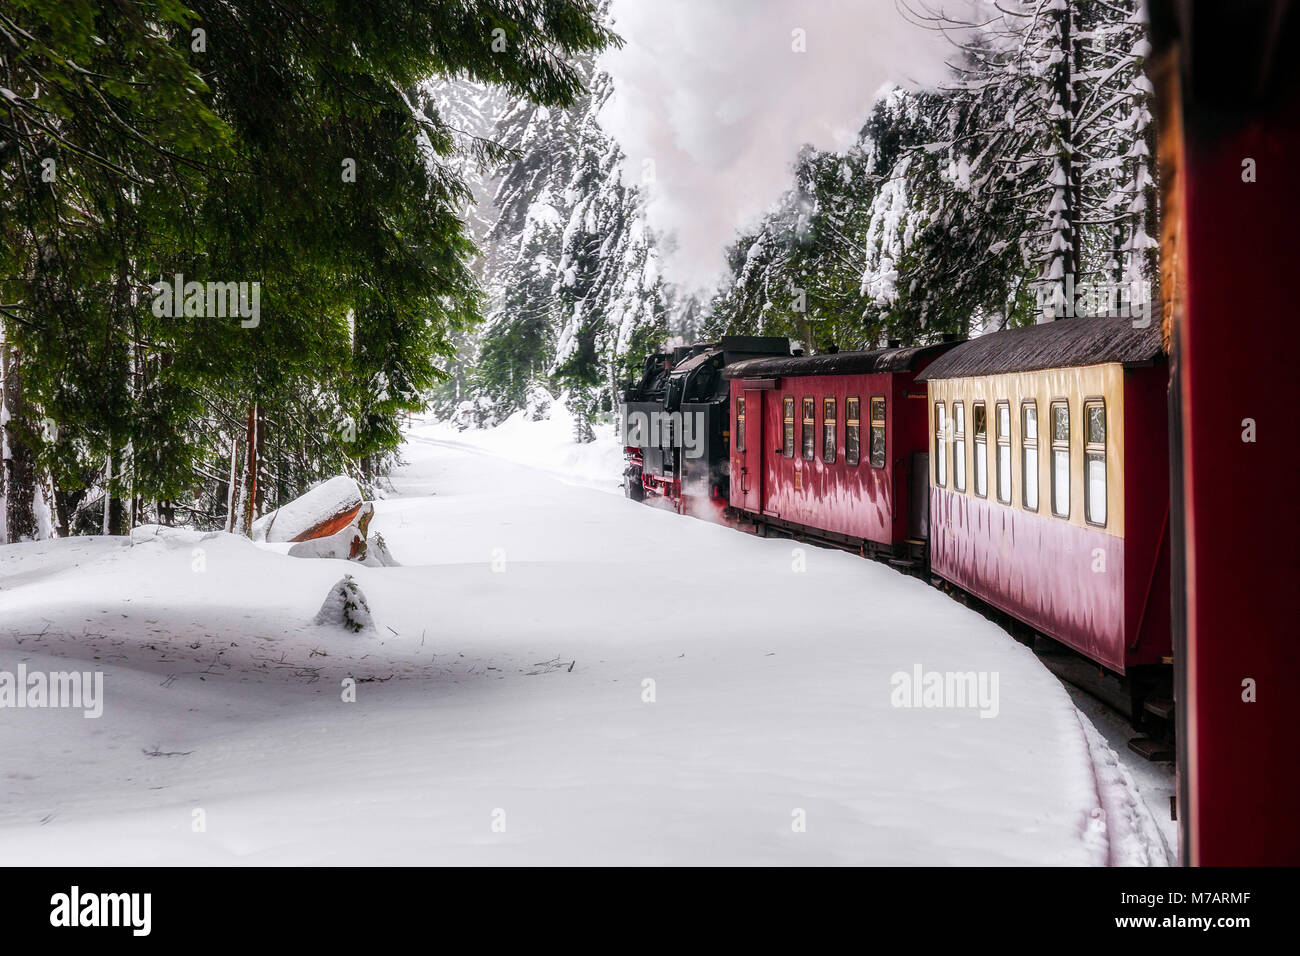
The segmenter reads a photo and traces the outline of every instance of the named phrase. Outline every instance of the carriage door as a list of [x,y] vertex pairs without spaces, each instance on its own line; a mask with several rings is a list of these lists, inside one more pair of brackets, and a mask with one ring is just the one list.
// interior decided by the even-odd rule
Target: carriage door
[[762,453],[764,433],[764,410],[763,391],[746,389],[742,393],[745,416],[742,424],[738,408],[737,440],[742,466],[740,478],[743,495],[743,509],[757,513],[762,511],[762,472],[763,464]]
[[929,457],[928,452],[913,452],[910,457],[910,472],[908,477],[909,491],[908,538],[923,540],[928,539],[928,511]]

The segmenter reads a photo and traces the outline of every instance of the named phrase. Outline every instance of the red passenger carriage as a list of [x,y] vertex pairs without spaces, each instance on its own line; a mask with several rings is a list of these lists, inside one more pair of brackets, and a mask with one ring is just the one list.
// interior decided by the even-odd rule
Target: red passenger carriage
[[731,390],[730,505],[739,518],[762,529],[771,527],[895,559],[900,564],[922,565],[927,531],[927,459],[925,389],[916,382],[917,373],[955,344],[753,359],[726,368]]
[[1148,317],[1063,320],[981,336],[940,357],[921,376],[929,391],[929,434],[934,463],[930,496],[930,572],[1120,674],[1164,664],[1170,653],[1168,456],[1165,423],[1168,374],[1159,329]]

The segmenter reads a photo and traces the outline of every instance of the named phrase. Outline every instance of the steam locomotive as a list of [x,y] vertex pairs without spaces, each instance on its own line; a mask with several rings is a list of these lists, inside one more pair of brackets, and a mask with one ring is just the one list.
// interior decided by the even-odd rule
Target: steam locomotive
[[756,357],[790,354],[790,342],[784,337],[728,336],[717,342],[683,346],[649,356],[644,362],[640,380],[626,390],[620,409],[626,464],[623,477],[625,493],[631,499],[659,501],[680,512],[689,510],[719,518],[729,499],[729,387],[722,373],[727,366]]

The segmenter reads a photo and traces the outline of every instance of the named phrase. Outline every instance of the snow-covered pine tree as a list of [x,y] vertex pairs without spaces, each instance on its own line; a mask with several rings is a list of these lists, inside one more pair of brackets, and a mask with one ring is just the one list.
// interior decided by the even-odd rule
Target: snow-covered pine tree
[[[497,140],[497,124],[509,105],[516,102],[502,87],[465,77],[431,81],[410,92],[409,97],[420,116],[451,133],[459,148],[452,155],[444,157],[430,156],[430,163],[450,165],[465,184],[468,198],[462,209],[462,216],[479,251],[470,261],[470,269],[482,287],[488,264],[487,253],[494,249],[488,238],[497,218],[492,201],[495,184],[491,175],[503,166],[509,154]],[[433,389],[429,397],[434,413],[449,418],[472,391],[471,374],[478,355],[482,326],[451,329],[447,337],[454,356],[443,364],[444,381]],[[533,105],[525,98],[517,102]]]
[[479,203],[474,214],[493,220],[485,232],[479,275],[486,296],[486,321],[474,337],[474,350],[461,358],[467,369],[459,398],[466,418],[486,425],[526,406],[538,387],[567,390],[580,441],[591,438],[594,417],[613,408],[621,381],[630,376],[642,355],[656,346],[665,333],[669,293],[659,275],[657,243],[645,224],[641,189],[624,181],[621,149],[600,125],[599,114],[612,92],[612,79],[595,69],[593,57],[576,61],[589,89],[570,109],[549,109],[523,99],[510,106],[496,124],[494,136],[507,158],[489,179],[496,186],[490,204]]
[[968,334],[990,316],[1001,316],[1018,301],[1031,267],[1025,263],[1020,245],[1007,237],[1020,216],[1009,194],[1005,170],[990,149],[973,147],[970,127],[981,104],[969,93],[962,102],[950,91],[906,92],[894,89],[877,103],[864,131],[864,148],[879,186],[871,205],[861,289],[868,302],[867,314],[901,341],[920,341],[941,333]]
[[[892,214],[906,209],[905,168],[896,179],[875,174],[877,148],[872,136],[887,129],[884,121],[878,121],[878,131],[866,126],[855,145],[840,154],[804,148],[794,166],[795,183],[768,212],[754,232],[741,236],[728,252],[731,275],[713,301],[710,327],[715,333],[742,332],[789,335],[810,349],[867,347],[896,332],[889,311],[896,274],[890,268],[890,255],[898,256],[904,234]],[[863,261],[874,259],[877,268],[871,272],[874,284],[863,281]]]
[[600,72],[594,77],[589,105],[578,127],[578,149],[565,195],[572,198],[563,232],[555,295],[563,322],[557,337],[552,372],[569,392],[578,441],[591,440],[594,415],[616,408],[619,382],[630,376],[629,348],[637,338],[644,344],[646,334],[661,339],[666,332],[666,307],[653,240],[643,221],[639,188],[623,181],[621,147],[599,126],[599,113],[612,93],[612,79]]
[[665,291],[668,313],[669,336],[674,338],[680,337],[683,342],[699,342],[705,334],[706,312],[706,303],[702,300],[701,293],[682,289],[672,285],[667,285]]
[[[952,78],[935,91],[890,90],[876,102],[856,143],[840,155],[806,150],[795,165],[795,183],[755,228],[729,248],[730,275],[711,303],[711,332],[786,332],[810,347],[878,345],[888,338],[919,342],[948,331],[962,334],[1040,319],[1043,304],[1056,302],[1059,315],[1067,293],[1087,314],[1122,303],[1079,295],[1084,285],[1154,283],[1154,182],[1151,158],[1150,86],[1142,70],[1148,46],[1137,0],[1009,0],[998,5],[994,20],[977,29],[911,5],[919,20],[959,38]],[[847,259],[858,269],[853,283],[846,285],[839,266]]]
[[[1137,0],[1022,0],[998,5],[998,18],[977,30],[963,32],[953,81],[928,104],[926,120],[939,134],[919,152],[946,160],[951,189],[932,160],[917,181],[919,202],[950,235],[968,234],[986,221],[999,235],[981,256],[968,249],[955,249],[977,270],[1006,268],[990,260],[1018,250],[1033,296],[1016,269],[1002,313],[985,317],[997,324],[1062,315],[1082,284],[1112,281],[1119,273],[1132,280],[1154,280],[1153,243],[1149,237],[1155,185],[1150,163],[1150,86],[1142,71],[1147,48]],[[919,272],[947,271],[945,248],[935,245]],[[971,27],[935,15],[930,22],[952,28]]]
[[1082,134],[1081,154],[1091,159],[1096,169],[1085,170],[1085,181],[1092,189],[1083,197],[1088,214],[1083,226],[1097,236],[1096,258],[1104,258],[1108,279],[1123,286],[1131,303],[1155,303],[1159,271],[1157,267],[1156,184],[1154,157],[1155,142],[1152,107],[1153,88],[1144,67],[1151,50],[1141,5],[1135,0],[1119,0],[1094,6],[1095,19],[1085,25],[1089,31],[1079,39],[1087,48],[1086,60],[1092,77],[1079,104],[1078,123],[1082,130],[1095,132],[1091,139]]
[[[577,119],[586,111],[588,98],[584,96],[571,110],[553,110],[522,99],[516,102],[497,123],[495,137],[511,157],[495,177],[496,189],[491,205],[497,217],[488,230],[483,244],[481,280],[487,299],[487,319],[480,334],[470,381],[470,397],[486,397],[495,409],[497,421],[524,405],[529,388],[549,378],[558,320],[554,295],[568,200],[564,190],[571,177]],[[590,82],[591,60],[582,61],[583,78]]]
[[741,235],[728,251],[727,259],[732,272],[712,304],[711,328],[714,333],[789,334],[804,343],[814,338],[809,312],[820,313],[825,302],[824,290],[817,280],[825,276],[820,260],[832,256],[831,248],[820,245],[812,223],[825,208],[839,205],[833,192],[820,191],[816,168],[826,161],[837,162],[837,158],[805,147],[794,166],[795,184],[768,209],[755,231]]

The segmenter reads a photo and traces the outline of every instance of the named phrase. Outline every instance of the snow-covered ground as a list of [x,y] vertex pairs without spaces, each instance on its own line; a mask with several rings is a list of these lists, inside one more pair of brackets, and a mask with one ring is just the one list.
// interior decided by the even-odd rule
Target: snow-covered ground
[[[470,434],[418,421],[374,522],[402,567],[298,559],[229,535],[76,539],[0,547],[0,671],[103,671],[103,717],[88,719],[78,710],[0,708],[0,863],[343,863],[1138,864],[1166,862],[1162,842],[1141,799],[1056,679],[1000,629],[920,582],[847,554],[756,537],[626,501],[618,493],[619,451],[610,438],[577,450],[560,418]],[[996,717],[968,708],[902,707],[895,675],[922,672],[978,672],[997,679]],[[368,598],[378,629],[367,635],[311,624],[327,593],[348,572]]]
[[[612,427],[607,423],[598,428],[596,441],[580,444],[574,441],[574,419],[561,400],[554,400],[547,410],[548,417],[536,421],[528,419],[524,412],[517,412],[494,428],[459,430],[448,422],[421,421],[415,430],[408,430],[408,444],[419,445],[434,442],[446,446],[468,448],[554,474],[566,480],[609,490],[621,489],[621,477],[624,466],[622,445],[618,443]],[[416,461],[421,453],[408,451],[406,458]]]

